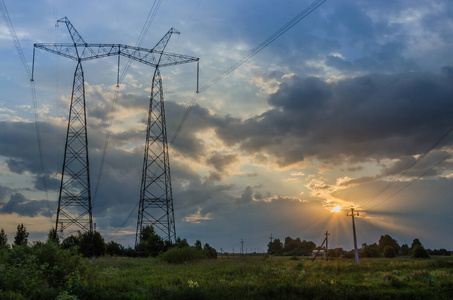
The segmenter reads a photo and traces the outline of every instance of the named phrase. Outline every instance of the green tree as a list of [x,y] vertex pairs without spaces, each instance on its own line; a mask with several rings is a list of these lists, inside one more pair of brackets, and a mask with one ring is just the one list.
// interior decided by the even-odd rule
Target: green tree
[[412,253],[412,258],[430,258],[429,254],[428,253],[424,248],[423,246],[417,245],[413,248]]
[[29,233],[27,231],[25,226],[22,223],[17,226],[17,230],[16,234],[14,238],[14,244],[17,245],[27,245]]
[[204,246],[203,250],[205,253],[207,258],[214,259],[218,258],[217,257],[217,251],[207,243]]
[[408,245],[407,244],[403,244],[401,247],[401,251],[400,249],[401,255],[406,256],[408,256],[410,253],[410,249]]
[[389,258],[394,258],[396,255],[394,248],[391,246],[387,245],[384,249],[383,253],[384,255],[384,257]]
[[139,247],[138,251],[143,252],[154,257],[158,256],[161,253],[165,252],[170,245],[169,243],[166,244],[160,236],[156,234],[154,228],[151,226],[147,226],[142,229],[141,238],[141,244],[137,247]]
[[79,246],[80,242],[80,238],[81,234],[79,231],[77,235],[71,235],[66,238],[62,241],[61,246],[64,249],[68,249],[77,246]]
[[390,246],[394,248],[395,253],[399,253],[400,247],[397,241],[394,239],[389,235],[384,235],[386,236],[381,236],[379,242],[379,247],[381,251],[384,251],[384,249],[386,246]]
[[195,245],[194,243],[194,247],[200,250],[202,249],[202,244],[200,240],[196,240]]
[[267,253],[271,255],[275,255],[280,254],[283,248],[283,244],[281,243],[280,239],[274,239],[274,241],[268,243],[268,249]]
[[110,241],[110,242],[106,244],[106,253],[112,256],[123,256],[125,251],[124,247],[120,244],[114,241]]
[[379,247],[376,243],[370,244],[372,245],[368,245],[365,243],[363,244],[362,245],[362,255],[365,257],[379,257],[381,252],[380,248]]
[[52,227],[49,231],[47,238],[47,242],[52,242],[58,244],[59,244],[59,238],[55,229],[53,228]]
[[311,256],[313,251],[316,247],[316,245],[314,242],[310,241],[303,240],[300,244],[299,248],[302,255],[309,256]]
[[104,256],[106,252],[106,247],[104,239],[99,232],[86,232],[80,235],[79,253],[83,255],[84,256],[89,257],[93,255],[97,257],[102,256]]
[[179,236],[176,240],[176,247],[181,248],[188,247],[189,245],[186,239],[181,239]]
[[7,237],[7,235],[5,233],[4,229],[2,228],[0,232],[0,249],[5,248],[9,248]]
[[417,238],[415,239],[414,239],[410,248],[411,251],[413,251],[415,247],[419,246],[423,247],[423,246],[419,239]]

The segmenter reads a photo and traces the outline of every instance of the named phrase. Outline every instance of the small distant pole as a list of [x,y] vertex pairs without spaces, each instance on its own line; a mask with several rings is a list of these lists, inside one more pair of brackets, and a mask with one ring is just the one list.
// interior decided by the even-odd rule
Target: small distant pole
[[351,212],[347,214],[347,217],[351,216],[352,217],[353,233],[354,242],[355,254],[355,260],[356,264],[359,264],[359,257],[358,253],[357,242],[356,233],[354,216],[359,216],[359,214],[358,212],[354,213],[354,209],[355,208],[351,207]]
[[244,253],[243,250],[243,244],[244,242],[242,238],[241,240],[241,255],[242,257]]
[[328,260],[328,236],[329,234],[327,230],[325,233],[326,238],[325,236],[326,242],[326,254],[325,256],[327,262]]

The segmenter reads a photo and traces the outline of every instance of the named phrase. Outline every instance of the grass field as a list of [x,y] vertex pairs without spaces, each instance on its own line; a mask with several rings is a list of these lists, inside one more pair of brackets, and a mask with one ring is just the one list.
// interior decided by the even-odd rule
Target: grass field
[[303,298],[314,299],[453,299],[453,257],[442,257],[425,260],[415,260],[407,258],[383,259],[362,259],[359,265],[355,265],[353,260],[312,261],[307,259],[294,260],[287,257],[207,260],[192,264],[170,265],[151,258],[127,258],[106,257],[88,261],[83,274],[75,274],[69,283],[68,294],[88,299],[299,299]]

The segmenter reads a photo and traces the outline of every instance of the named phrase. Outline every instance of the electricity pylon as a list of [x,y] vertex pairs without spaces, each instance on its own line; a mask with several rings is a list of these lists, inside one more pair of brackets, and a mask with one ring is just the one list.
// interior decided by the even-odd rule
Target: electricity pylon
[[[74,225],[80,230],[87,232],[93,232],[90,180],[88,146],[85,97],[84,80],[84,74],[82,66],[82,60],[76,44],[87,44],[67,18],[61,18],[56,23],[65,23],[67,27],[74,45],[73,49],[72,58],[76,60],[77,64],[74,77],[66,139],[64,157],[64,161],[62,171],[58,205],[55,229],[55,236],[58,232],[62,233],[67,228]],[[35,48],[45,48],[41,47],[42,44],[35,44]],[[61,52],[53,52],[65,56]]]
[[[122,56],[156,68],[153,79],[153,87],[156,80],[161,84],[156,86],[161,92],[153,97],[160,99],[162,110],[162,116],[158,118],[160,122],[160,126],[165,132],[165,115],[163,109],[163,101],[161,79],[159,68],[198,61],[199,59],[194,57],[164,52],[166,46],[172,34],[178,32],[172,28],[159,42],[153,49],[149,49],[121,44],[87,44],[68,19],[65,17],[58,20],[57,23],[65,23],[72,39],[72,43],[36,43],[34,47],[77,61],[77,66],[75,72],[69,117],[61,182],[56,221],[56,232],[62,232],[69,227],[74,225],[86,232],[93,232],[92,215],[88,147],[84,82],[84,76],[82,66],[82,61],[118,55],[118,71],[121,57]],[[137,237],[141,233],[142,225],[158,225],[162,217],[149,218],[148,206],[141,204],[142,211],[147,217],[139,223],[141,228],[137,227]],[[171,191],[166,134],[162,133],[165,137],[163,150],[166,154],[160,154],[147,165],[152,165],[155,160],[159,160],[161,156],[165,156],[164,160],[166,167],[165,177]],[[153,183],[142,179],[142,190],[146,191],[152,187]],[[148,143],[148,136],[151,129],[148,121],[147,145],[157,141],[150,138]],[[172,221],[173,229],[171,233],[175,236],[173,210],[170,217],[166,217]],[[173,207],[172,197],[164,199]],[[152,154],[145,152],[145,163]],[[33,81],[35,50],[33,56],[32,77]],[[152,92],[150,106],[150,116],[152,107],[153,91]]]
[[[166,125],[162,78],[160,71],[160,67],[165,66],[160,62],[166,54],[164,50],[172,34],[179,34],[180,33],[172,28],[156,45],[153,50],[160,54],[156,65],[151,87],[151,91],[145,147],[143,164],[139,205],[137,223],[135,247],[137,252],[143,252],[141,245],[142,232],[144,227],[151,226],[163,235],[164,239],[170,241],[176,242],[176,235],[170,169]],[[180,64],[197,61],[198,62],[199,58],[193,58],[181,55],[179,59],[175,60],[173,64]],[[197,65],[197,88],[198,86],[198,64]]]

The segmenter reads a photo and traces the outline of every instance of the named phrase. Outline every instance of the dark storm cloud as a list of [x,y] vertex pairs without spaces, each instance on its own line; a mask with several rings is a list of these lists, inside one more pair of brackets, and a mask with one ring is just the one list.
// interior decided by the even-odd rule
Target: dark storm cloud
[[[189,157],[196,160],[199,160],[206,157],[206,147],[202,139],[196,135],[202,131],[211,128],[220,122],[220,119],[211,114],[209,110],[197,104],[196,104],[191,107],[189,117],[187,118],[172,147],[175,150],[186,157]],[[167,131],[168,141],[170,142],[174,135],[181,119],[188,107],[171,101],[167,101],[165,104],[167,116],[171,116],[166,118],[167,124]]]
[[52,202],[45,200],[30,200],[26,198],[26,197],[19,193],[16,193],[11,195],[10,199],[4,204],[0,210],[0,213],[11,214],[16,213],[22,216],[37,217],[35,216],[42,215],[48,217],[52,215],[53,213],[50,208],[56,206]]
[[58,170],[61,171],[61,166],[58,166],[56,157],[62,157],[62,153],[58,152],[61,147],[57,146],[62,143],[57,140],[59,133],[58,128],[46,122],[40,122],[40,137],[42,148],[43,159],[46,163],[45,168],[41,168],[36,127],[35,123],[23,122],[14,122],[2,121],[0,124],[0,155],[6,157],[6,161],[10,171],[19,174],[28,171],[35,174],[50,173]]
[[217,171],[225,171],[226,168],[230,165],[238,160],[238,155],[236,154],[222,154],[216,151],[211,154],[207,160],[208,164],[213,166]]
[[10,194],[11,190],[10,188],[2,185],[0,185],[0,203],[1,203],[5,200],[7,195]]
[[56,191],[59,190],[60,186],[60,180],[51,177],[47,175],[42,175],[44,176],[36,176],[35,179],[35,189],[43,191],[50,190]]
[[269,97],[269,102],[273,108],[260,115],[244,120],[228,117],[223,120],[224,124],[216,129],[217,134],[227,145],[239,145],[242,150],[251,153],[266,152],[273,155],[281,166],[303,161],[305,157],[316,157],[325,161],[339,162],[345,156],[357,161],[364,161],[370,159],[397,158],[408,155],[420,154],[450,127],[453,108],[450,102],[453,96],[453,79],[445,75],[437,75],[426,73],[409,72],[390,75],[372,74],[332,83],[327,83],[317,78],[300,78],[295,76],[281,84],[277,92]]
[[[397,175],[403,172],[405,177],[418,177],[425,173],[424,177],[435,176],[440,175],[446,171],[451,170],[453,166],[453,162],[448,161],[449,153],[445,151],[434,151],[425,157],[421,160],[417,162],[416,158],[412,156],[407,156],[400,158],[397,162],[392,165],[382,165],[381,172],[382,176]],[[428,170],[435,165],[436,165],[436,168]],[[436,164],[442,161],[442,164],[438,165]],[[443,161],[446,157],[448,160]],[[408,168],[412,168],[409,170]]]

